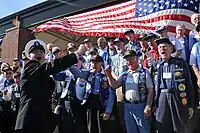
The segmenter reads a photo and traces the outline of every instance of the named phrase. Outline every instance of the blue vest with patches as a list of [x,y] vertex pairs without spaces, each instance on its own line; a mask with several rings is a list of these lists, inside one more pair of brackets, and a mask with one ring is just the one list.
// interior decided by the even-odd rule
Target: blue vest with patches
[[[172,56],[169,62],[169,65],[171,69],[170,72],[171,70],[172,76],[172,80],[171,78],[169,82],[167,82],[163,79],[163,69],[162,71],[163,65],[164,63],[161,62],[158,68],[158,70],[155,89],[156,90],[156,94],[155,101],[156,107],[158,106],[160,94],[161,93],[161,89],[172,89],[174,93],[176,98],[178,99],[177,101],[181,104],[185,105],[186,107],[189,103],[189,99],[187,89],[187,88],[191,87],[186,83],[187,78],[189,74],[186,70],[190,71],[187,69],[189,68],[185,68],[183,64],[184,62],[184,60],[179,58],[173,58]],[[168,84],[170,81],[171,87],[172,88],[167,87],[169,86]],[[164,84],[164,88],[159,85]],[[188,80],[190,80],[189,78]]]
[[[141,70],[139,72],[138,89],[139,87],[140,101],[142,103],[146,103],[147,99],[148,91],[146,87],[146,70],[143,68],[141,68]],[[125,87],[128,74],[128,72],[126,72],[122,74],[122,93],[125,94],[126,89]],[[126,101],[125,98],[124,96],[124,101]]]
[[[108,84],[108,82],[106,76],[104,74],[100,74],[101,86],[99,91],[100,101],[103,107],[106,108],[108,100],[108,88],[105,88],[106,85],[104,84]],[[89,72],[87,80],[85,92],[82,104],[84,104],[87,100],[92,92],[95,82],[95,73]]]

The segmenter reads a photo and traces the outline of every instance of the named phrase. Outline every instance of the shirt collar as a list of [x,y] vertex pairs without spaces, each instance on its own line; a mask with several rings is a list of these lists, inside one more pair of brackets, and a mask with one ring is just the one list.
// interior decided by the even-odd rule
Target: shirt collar
[[140,71],[141,69],[142,68],[138,65],[137,69],[133,71],[132,70],[128,70],[129,73],[135,73]]
[[[174,63],[174,57],[170,57],[168,61],[167,62],[168,64],[172,64],[173,61]],[[166,61],[162,59],[161,58],[160,64],[164,64]]]

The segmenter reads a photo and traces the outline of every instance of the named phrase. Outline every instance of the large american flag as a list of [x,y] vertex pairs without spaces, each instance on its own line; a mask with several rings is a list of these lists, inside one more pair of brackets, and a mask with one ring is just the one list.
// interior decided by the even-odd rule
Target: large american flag
[[186,33],[188,33],[193,27],[190,21],[190,18],[192,14],[199,11],[199,0],[133,0],[116,5],[84,13],[68,17],[61,18],[50,21],[43,24],[36,28],[33,32],[39,32],[47,30],[55,30],[61,32],[66,32],[72,34],[82,35],[87,36],[115,36],[119,37],[119,36],[123,37],[124,31],[131,28],[138,34],[144,33],[151,32],[155,30],[155,26],[166,25],[170,26],[168,28],[171,33],[175,33],[175,26],[178,24],[184,24],[186,27]]

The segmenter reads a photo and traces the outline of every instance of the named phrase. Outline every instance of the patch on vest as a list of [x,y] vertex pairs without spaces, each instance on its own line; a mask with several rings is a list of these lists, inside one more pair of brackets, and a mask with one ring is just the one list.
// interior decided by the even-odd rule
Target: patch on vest
[[180,97],[182,97],[182,98],[187,96],[186,92],[182,92],[181,94],[180,92]]
[[185,105],[187,105],[188,102],[186,98],[183,98],[182,100],[182,104]]
[[181,91],[185,91],[186,87],[183,83],[181,83],[178,85],[178,89]]

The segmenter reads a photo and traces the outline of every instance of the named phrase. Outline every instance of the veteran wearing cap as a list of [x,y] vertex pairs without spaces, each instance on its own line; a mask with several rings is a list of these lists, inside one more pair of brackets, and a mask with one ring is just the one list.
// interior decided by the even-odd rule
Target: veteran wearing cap
[[61,49],[58,47],[53,47],[52,49],[53,59],[58,58],[60,55],[61,57]]
[[153,98],[154,92],[153,87],[153,83],[150,75],[148,71],[140,66],[138,62],[138,58],[139,58],[136,52],[134,51],[130,50],[126,51],[123,58],[126,60],[128,67],[128,71],[127,71],[120,75],[118,79],[116,81],[112,76],[110,67],[107,66],[105,70],[110,86],[116,89],[121,86],[122,86],[122,91],[124,95],[124,116],[127,132],[128,133],[149,133],[150,131],[150,124],[148,119],[151,115],[151,109]]
[[12,68],[14,73],[17,72],[21,72],[22,67],[21,69],[22,66],[22,63],[20,58],[15,58],[13,59]]
[[45,56],[45,59],[49,61],[53,58],[52,49],[54,45],[52,44],[54,43],[48,43],[47,46],[47,52]]
[[144,54],[150,50],[150,49],[146,40],[143,39],[148,35],[146,34],[141,34],[138,39],[139,43],[141,47],[141,52]]
[[155,40],[159,38],[156,34],[152,33],[148,33],[143,39],[145,41],[146,41],[150,49],[151,50],[147,51],[144,55],[143,53],[143,66],[146,68],[151,69],[155,67],[155,65],[159,58],[158,49],[157,45],[155,41]]
[[[120,38],[116,38],[113,43],[118,53],[119,54],[117,54],[111,58],[111,65],[113,74],[115,78],[116,78],[122,74],[124,72],[128,70],[128,69],[125,59],[123,58],[124,54],[126,51],[124,39]],[[116,90],[117,100],[117,105],[119,121],[121,123],[120,127],[121,125],[121,130],[124,130],[120,132],[122,132],[122,133],[126,130],[124,125],[123,108],[123,99],[122,88],[120,88]]]
[[117,54],[117,52],[114,46],[114,43],[113,43],[115,39],[115,37],[107,37],[108,47],[109,61],[108,65],[109,63],[110,65],[110,60],[111,62],[110,58],[115,55]]
[[68,45],[67,49],[69,54],[74,53],[77,49],[75,44],[73,43],[68,43]]
[[[78,84],[79,88],[79,97],[82,101],[83,107],[84,105],[87,110],[87,117],[88,119],[87,124],[89,132],[90,133],[116,133],[117,131],[116,125],[113,125],[114,123],[112,114],[114,106],[115,96],[115,90],[110,87],[109,87],[107,78],[102,69],[102,64],[103,66],[104,61],[102,57],[98,55],[91,57],[91,70],[85,70],[85,71],[77,69],[76,67],[70,67],[69,69],[73,75],[77,78],[83,79],[86,80],[86,81]],[[80,92],[81,88],[84,88],[84,93]],[[82,98],[81,96],[82,93]]]
[[[60,118],[58,125],[58,133],[87,133],[86,122],[86,113],[85,109],[81,104],[82,100],[80,96],[84,91],[84,87],[79,87],[87,81],[83,79],[79,79],[75,78],[73,74],[67,69],[67,70],[61,72],[53,75],[54,79],[58,84],[59,82],[59,87],[56,88],[55,95],[55,105],[57,105],[55,108],[54,113],[60,115],[61,120]],[[83,69],[78,69],[81,70]]]
[[157,26],[156,29],[156,33],[160,34],[161,37],[169,38],[169,39],[172,43],[175,48],[175,51],[172,52],[172,56],[175,57],[180,57],[180,56],[182,53],[183,48],[181,44],[178,39],[173,36],[168,36],[168,26]]
[[3,88],[0,88],[0,105],[2,108],[2,113],[0,119],[0,132],[5,133],[10,133],[14,132],[14,127],[13,129],[14,124],[13,119],[13,113],[11,109],[11,94],[12,94],[9,90],[10,87],[13,83],[14,85],[13,74],[13,70],[9,67],[7,67],[3,69],[3,72],[5,79],[3,83]]
[[129,41],[125,46],[126,50],[133,50],[137,52],[140,52],[140,48],[139,44],[135,39],[135,32],[131,29],[127,29],[124,33],[124,34],[128,40]]
[[80,54],[84,53],[85,47],[81,45],[78,51],[74,54],[70,54],[56,59],[49,63],[45,63],[45,55],[47,52],[47,46],[43,41],[35,39],[28,42],[25,47],[25,51],[26,57],[31,60],[24,66],[24,71],[22,72],[21,81],[20,86],[21,84],[21,93],[19,109],[15,128],[18,132],[27,133],[50,133],[54,130],[56,123],[55,118],[51,111],[50,100],[51,94],[54,88],[54,82],[49,76],[64,70],[73,65],[76,64]]
[[157,77],[155,80],[155,84],[156,96],[155,100],[156,112],[156,118],[158,125],[157,124],[158,129],[158,133],[190,133],[188,126],[188,121],[192,118],[193,114],[194,100],[194,92],[189,70],[187,63],[181,58],[177,58],[173,57],[170,56],[173,50],[173,45],[169,39],[170,38],[162,38],[157,40],[156,41],[156,42],[158,46],[158,51],[160,55],[161,59],[158,62],[157,67],[158,71],[157,73]]

